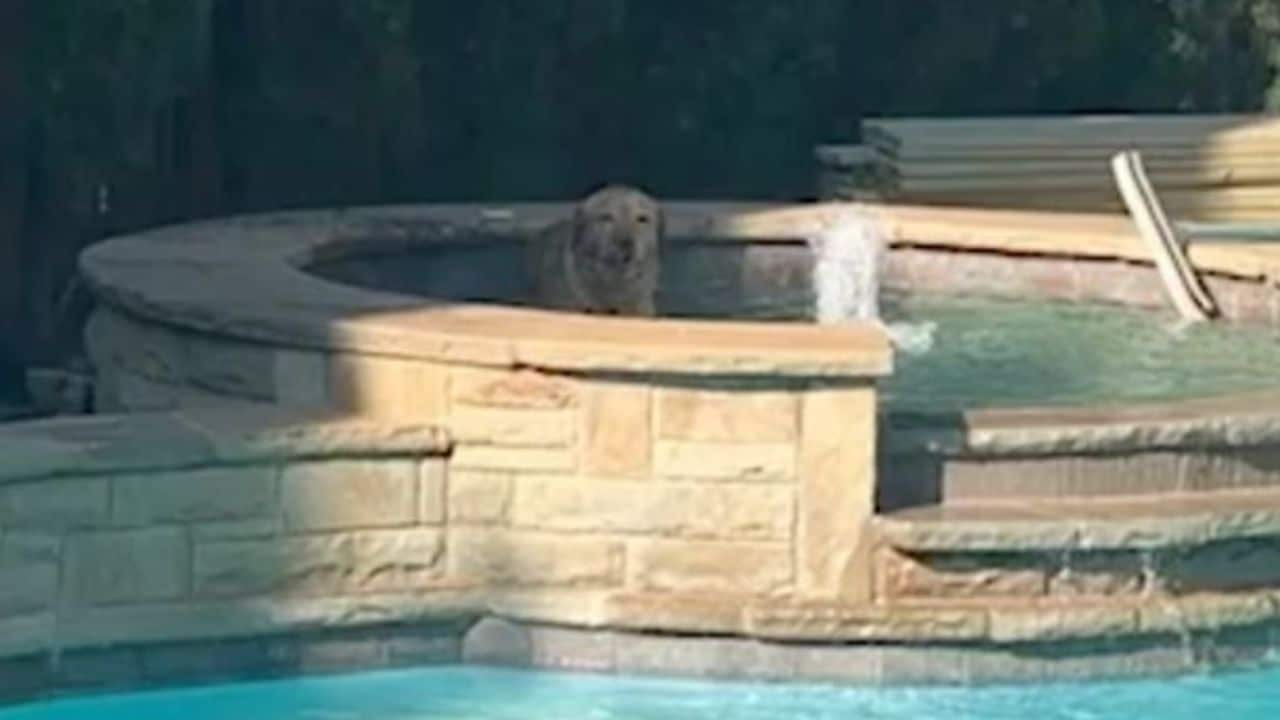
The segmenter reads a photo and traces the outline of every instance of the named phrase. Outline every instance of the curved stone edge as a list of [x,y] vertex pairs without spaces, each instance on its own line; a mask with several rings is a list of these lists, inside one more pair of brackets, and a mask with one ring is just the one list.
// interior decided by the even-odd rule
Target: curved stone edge
[[463,664],[643,676],[834,683],[845,685],[886,686],[923,683],[968,686],[997,683],[1158,677],[1227,666],[1264,663],[1276,646],[1276,627],[1267,625],[1182,637],[1111,639],[1060,644],[1021,646],[927,645],[864,645],[823,646],[733,638],[660,635],[530,624],[487,617],[463,627],[448,621],[370,626],[366,628],[299,632],[238,640],[180,642],[146,645],[127,645],[0,661],[0,706],[60,697],[230,681],[246,681],[326,673]]
[[187,467],[243,464],[285,459],[318,459],[328,457],[440,456],[449,452],[453,446],[446,430],[431,424],[390,424],[320,412],[310,412],[246,403],[224,408],[183,410],[174,412],[58,418],[11,424],[0,429],[0,485],[52,476],[100,475],[126,471],[158,471]]
[[7,620],[0,627],[0,657],[134,643],[227,639],[329,628],[433,622],[469,623],[488,616],[528,624],[637,633],[731,637],[761,641],[838,645],[851,643],[954,644],[1021,644],[1208,631],[1280,621],[1280,590],[1273,589],[1101,601],[936,601],[870,605],[729,596],[590,590],[513,590],[447,586],[406,593],[335,597],[249,598],[216,603],[93,608],[55,624],[47,614]]
[[[328,283],[299,269],[316,258],[343,254],[343,248],[367,252],[372,237],[393,247],[412,246],[470,234],[509,236],[529,232],[569,212],[564,205],[512,206],[496,221],[490,209],[479,205],[378,208],[288,213],[182,225],[109,240],[83,252],[79,265],[96,297],[106,305],[137,316],[190,329],[280,345],[506,367],[520,365],[565,371],[673,372],[734,375],[771,374],[846,378],[884,375],[892,370],[892,353],[886,334],[873,323],[828,327],[737,322],[662,320],[590,316],[492,305],[438,302]],[[671,222],[685,231],[740,235],[760,231],[735,217],[741,206],[722,204],[678,204]]]

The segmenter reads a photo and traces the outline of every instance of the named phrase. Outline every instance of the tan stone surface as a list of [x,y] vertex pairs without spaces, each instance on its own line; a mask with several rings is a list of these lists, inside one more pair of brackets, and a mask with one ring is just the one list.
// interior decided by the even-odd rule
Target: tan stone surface
[[117,607],[91,608],[60,621],[59,632],[64,648],[118,644],[253,636],[311,629],[344,628],[393,622],[409,623],[459,619],[474,616],[480,603],[471,591],[444,588],[439,590],[329,597],[259,597],[187,604],[149,604]]
[[447,412],[446,387],[446,371],[444,367],[430,362],[344,353],[328,355],[328,391],[330,404],[336,409],[390,421],[441,421]]
[[922,506],[878,516],[874,524],[880,537],[890,545],[907,551],[1017,551],[1075,548],[1092,551],[1111,550],[1139,550],[1200,545],[1212,541],[1270,537],[1280,533],[1280,490],[1245,489],[1179,494],[1155,494],[1148,496],[1051,499],[1017,502],[994,501]]
[[422,589],[443,573],[443,533],[433,529],[375,531],[259,540],[197,543],[194,558],[194,586],[197,597],[208,598],[263,595],[328,595]]
[[651,474],[653,459],[652,404],[653,393],[649,387],[641,384],[595,382],[587,385],[582,413],[583,431],[583,468],[586,473],[600,477],[645,478]]
[[285,526],[289,530],[325,530],[399,526],[412,524],[416,521],[418,480],[416,462],[406,459],[391,460],[337,460],[294,464],[284,468],[281,479],[281,497]]
[[448,501],[449,523],[454,524],[481,525],[503,524],[507,518],[512,496],[512,481],[509,474],[502,472],[476,472],[455,470],[450,473],[448,488]]
[[548,410],[575,407],[578,403],[578,391],[572,381],[529,370],[511,370],[491,368],[458,366],[453,368],[450,375],[450,397],[454,406],[474,406]]
[[755,636],[774,639],[818,642],[890,640],[907,641],[962,641],[983,639],[987,632],[987,615],[982,609],[944,606],[902,607],[799,602],[792,604],[775,602],[749,604],[744,612],[747,631]]
[[796,447],[794,443],[750,444],[667,441],[657,441],[655,448],[655,471],[658,476],[677,479],[732,480],[767,482],[782,482],[792,480],[796,473]]
[[603,604],[609,626],[622,629],[705,634],[736,634],[743,632],[744,605],[743,598],[737,595],[706,593],[686,594],[627,592],[618,592],[608,595]]
[[795,392],[741,390],[737,391],[723,391],[664,389],[657,392],[657,435],[663,439],[720,442],[785,443],[795,441],[799,419],[797,396]]
[[1055,602],[1050,603],[992,608],[990,620],[990,639],[995,642],[1016,642],[1049,641],[1088,637],[1110,637],[1134,634],[1139,628],[1139,608],[1133,602],[1117,602],[1088,604],[1077,602]]
[[932,598],[937,599],[971,597],[1015,597],[1032,598],[1045,595],[1048,582],[1048,569],[1044,558],[1036,556],[1006,556],[986,554],[938,554],[923,556],[913,556],[885,548],[877,552],[876,578],[878,598]]
[[741,593],[747,595],[765,595],[782,593],[792,587],[794,580],[792,555],[789,546],[780,543],[722,542],[662,540],[636,540],[629,543],[627,561],[628,587],[633,590],[723,593]]
[[198,469],[119,477],[112,479],[112,512],[114,524],[125,526],[195,521],[199,522],[226,521],[268,516],[278,512],[276,481],[278,470],[272,466],[236,466],[226,468]]
[[788,486],[743,484],[716,484],[609,481],[591,479],[522,477],[517,480],[512,516],[512,525],[561,531],[642,534],[698,538],[789,540],[794,516],[794,491]]
[[488,582],[499,586],[515,585],[530,586],[610,586],[621,582],[624,552],[622,543],[610,539],[595,537],[586,538],[482,528],[458,528],[450,530],[447,542],[451,575],[460,580]]
[[448,511],[449,477],[447,461],[442,458],[429,458],[418,462],[419,499],[418,516],[418,523],[433,525],[441,525],[446,521]]
[[476,445],[460,445],[455,448],[450,461],[452,468],[473,471],[503,471],[533,473],[562,473],[575,470],[578,462],[578,454],[574,448],[516,448]]
[[447,425],[454,442],[460,445],[486,445],[510,447],[568,447],[575,442],[577,434],[578,414],[571,410],[543,410],[496,408],[485,408],[462,405],[453,409],[449,415]]
[[797,540],[797,590],[806,597],[869,601],[872,594],[871,557],[869,524],[874,510],[876,427],[875,393],[871,387],[838,388],[810,387],[803,399],[800,448]]
[[104,526],[109,523],[109,487],[106,479],[47,479],[0,488],[0,524],[12,527],[32,527],[44,530],[62,527],[91,527]]
[[[212,459],[228,463],[340,457],[441,456],[447,453],[451,445],[447,431],[437,424],[418,422],[388,422],[337,414],[330,411],[306,411],[265,405],[251,407],[190,409],[158,417],[167,424],[186,428],[212,448]],[[202,459],[192,456],[179,467],[187,467]]]
[[607,626],[608,620],[605,604],[611,590],[542,588],[504,588],[487,592],[482,603],[489,613],[503,618],[547,625],[564,625],[578,627],[598,628]]
[[73,603],[95,605],[175,600],[185,596],[190,582],[190,545],[187,533],[182,529],[162,527],[126,531],[85,533],[72,536],[67,542],[64,589]]

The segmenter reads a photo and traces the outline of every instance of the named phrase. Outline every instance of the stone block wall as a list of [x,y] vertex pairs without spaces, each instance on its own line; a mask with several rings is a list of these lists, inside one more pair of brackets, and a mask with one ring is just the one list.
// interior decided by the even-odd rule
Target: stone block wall
[[[431,426],[405,424],[390,430],[355,421],[243,408],[233,412],[99,417],[18,424],[0,434],[0,565],[0,656],[126,643],[240,636],[284,630],[296,625],[326,627],[412,612],[416,596],[450,584],[445,552],[447,437]],[[147,447],[168,448],[146,457]]]
[[[743,601],[805,598],[858,602],[870,598],[870,554],[862,540],[873,497],[874,397],[872,386],[797,382],[678,387],[655,378],[608,379],[462,366],[423,367],[384,358],[318,356],[292,351],[295,358],[324,365],[318,388],[288,367],[282,374],[330,409],[309,411],[254,404],[18,424],[0,434],[0,452],[18,461],[0,466],[0,656],[118,643],[219,638],[436,618],[463,620],[491,612],[588,626],[605,622],[591,598],[610,597],[616,611],[649,623],[656,598],[706,594]],[[624,597],[649,598],[639,611],[626,611]]]

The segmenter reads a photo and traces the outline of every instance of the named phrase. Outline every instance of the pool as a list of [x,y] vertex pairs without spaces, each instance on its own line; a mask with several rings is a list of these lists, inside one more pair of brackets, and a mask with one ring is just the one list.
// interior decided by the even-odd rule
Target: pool
[[978,688],[850,688],[810,685],[735,684],[453,667],[226,685],[54,701],[0,711],[0,720],[161,720],[181,715],[186,720],[545,720],[674,720],[716,718],[743,720],[786,720],[850,718],[897,720],[1036,718],[1046,720],[1161,718],[1165,720],[1212,717],[1246,720],[1280,717],[1280,668],[1139,682],[1005,686]]
[[[1218,323],[1182,324],[1171,313],[1101,302],[1067,302],[1033,298],[1004,298],[952,294],[887,292],[883,300],[885,320],[910,338],[895,356],[895,373],[881,381],[882,402],[889,411],[935,412],[1034,405],[1072,407],[1190,399],[1276,388],[1274,368],[1280,367],[1280,333],[1273,327]],[[759,303],[739,314],[754,319],[809,321],[812,306],[807,297],[790,295]]]

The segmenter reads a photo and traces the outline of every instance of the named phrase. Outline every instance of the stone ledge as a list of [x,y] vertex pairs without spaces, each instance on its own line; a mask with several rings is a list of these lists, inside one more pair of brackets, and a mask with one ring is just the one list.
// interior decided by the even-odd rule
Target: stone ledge
[[57,418],[13,424],[0,428],[0,485],[52,476],[100,475],[123,472],[149,472],[183,468],[334,457],[439,456],[449,452],[452,446],[446,431],[434,425],[377,423],[356,418],[262,406],[245,405],[226,409],[183,410],[178,412]]
[[[496,367],[526,366],[566,371],[663,372],[740,375],[774,374],[852,379],[884,375],[892,370],[892,352],[886,335],[872,324],[852,324],[841,328],[791,324],[616,318],[457,302],[435,303],[402,295],[343,286],[306,274],[304,266],[319,259],[369,252],[403,250],[477,237],[517,239],[569,213],[567,205],[517,205],[492,212],[493,208],[443,205],[288,213],[187,224],[109,240],[82,253],[80,265],[96,297],[112,309],[150,321],[247,340],[327,351],[339,350]],[[775,206],[671,202],[669,223],[672,235],[752,237],[785,228],[792,237],[801,231],[796,222],[813,227],[829,209],[801,208],[772,217]]]
[[967,411],[950,417],[913,414],[888,416],[885,451],[898,456],[922,452],[942,456],[987,456],[1012,457],[1078,453],[1119,452],[1131,450],[1246,447],[1280,443],[1280,392],[1257,392],[1246,394],[1180,401],[1141,403],[1121,406],[1066,408],[1022,408]]
[[876,534],[888,545],[908,552],[1036,551],[1099,550],[1139,550],[1196,545],[1216,541],[1280,535],[1280,490],[1245,490],[1139,496],[1118,499],[1013,501],[926,506],[897,511],[873,519]]
[[378,626],[428,624],[465,627],[486,617],[524,625],[558,627],[561,632],[634,633],[721,639],[741,643],[778,643],[808,647],[811,651],[898,646],[934,652],[965,647],[975,651],[1021,654],[1077,642],[1142,642],[1144,638],[1176,638],[1252,628],[1280,622],[1280,590],[1239,593],[1204,593],[1179,597],[1154,597],[1103,602],[991,601],[896,603],[892,605],[855,605],[716,595],[564,591],[486,592],[476,587],[441,587],[432,591],[353,598],[263,599],[185,606],[167,604],[92,610],[54,625],[47,615],[34,615],[24,624],[5,624],[17,633],[0,639],[0,661],[52,652],[54,643],[60,652],[158,643],[223,642],[307,632],[351,632]]

